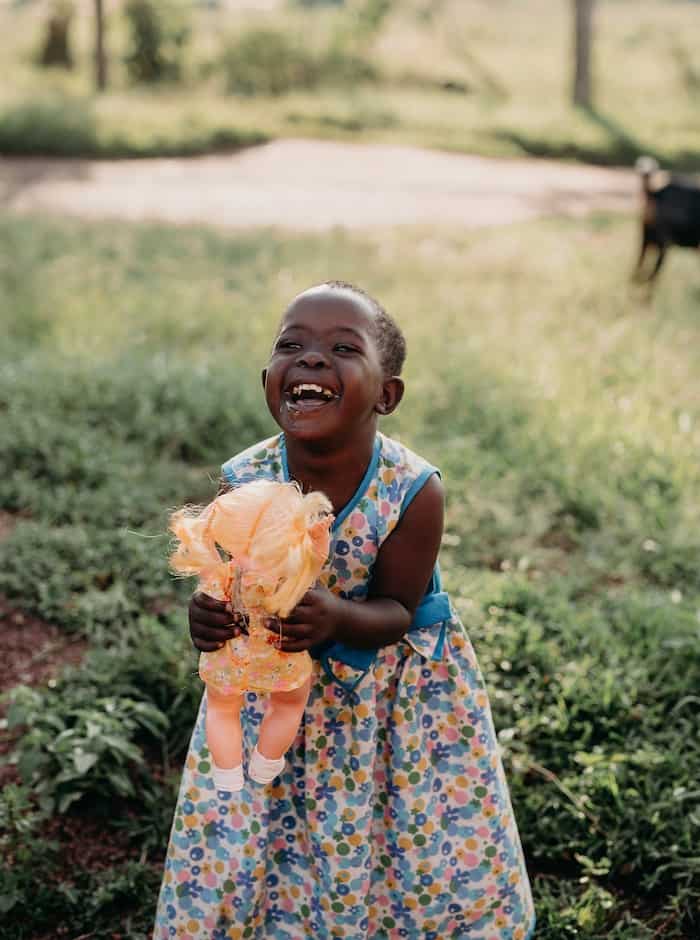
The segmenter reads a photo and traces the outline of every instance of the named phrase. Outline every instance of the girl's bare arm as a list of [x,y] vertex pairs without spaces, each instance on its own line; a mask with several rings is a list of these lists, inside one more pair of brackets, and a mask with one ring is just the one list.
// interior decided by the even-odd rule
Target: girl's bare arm
[[440,478],[434,475],[426,483],[407,508],[400,522],[381,548],[374,566],[368,599],[363,602],[346,601],[324,588],[317,588],[308,592],[284,624],[282,649],[292,653],[329,641],[339,641],[358,648],[374,649],[397,641],[408,631],[415,611],[429,584],[438,554],[442,536],[444,516],[444,492]]

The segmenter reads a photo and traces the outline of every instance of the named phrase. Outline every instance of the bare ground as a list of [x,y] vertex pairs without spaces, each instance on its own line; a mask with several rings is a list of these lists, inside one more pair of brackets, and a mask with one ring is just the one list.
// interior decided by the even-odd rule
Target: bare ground
[[596,210],[629,211],[634,208],[638,184],[633,171],[564,164],[545,160],[500,160],[405,147],[291,139],[277,141],[235,154],[196,158],[110,161],[23,159],[0,159],[0,208],[17,212],[42,212],[68,214],[86,218],[111,218],[209,224],[225,227],[275,226],[295,230],[323,231],[338,226],[353,228],[415,224],[445,224],[469,227],[505,224],[543,216],[580,216]]

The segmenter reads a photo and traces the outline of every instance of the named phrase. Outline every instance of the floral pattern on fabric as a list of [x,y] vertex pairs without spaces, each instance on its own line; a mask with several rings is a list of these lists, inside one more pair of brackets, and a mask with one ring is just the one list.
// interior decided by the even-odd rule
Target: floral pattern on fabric
[[[200,710],[182,778],[157,913],[154,940],[333,940],[457,940],[526,940],[532,936],[534,916],[529,885],[482,677],[470,642],[460,621],[454,617],[380,650],[370,671],[350,694],[314,661],[310,701],[283,774],[266,788],[247,781],[243,791],[221,799],[214,789],[204,731],[205,700]],[[351,599],[364,599],[377,552],[398,521],[413,488],[432,471],[426,463],[398,443],[379,434],[373,464],[348,510],[340,513],[325,580],[330,589]],[[264,476],[284,480],[286,469],[282,439],[276,436],[224,464],[224,475],[233,483]],[[262,700],[249,694],[242,717],[246,752],[250,754],[262,715]],[[338,679],[353,683],[356,670],[338,661],[333,670]]]

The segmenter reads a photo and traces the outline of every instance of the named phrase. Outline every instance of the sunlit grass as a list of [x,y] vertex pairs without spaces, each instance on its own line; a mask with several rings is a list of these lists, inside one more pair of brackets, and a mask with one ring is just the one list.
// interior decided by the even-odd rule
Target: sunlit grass
[[[22,516],[0,551],[0,589],[18,605],[90,638],[94,658],[70,683],[89,699],[92,682],[139,690],[144,700],[172,715],[166,744],[175,764],[192,719],[193,688],[160,678],[162,648],[184,650],[184,584],[175,590],[165,569],[167,508],[212,494],[220,461],[271,430],[258,380],[279,315],[296,291],[326,278],[349,279],[374,292],[403,325],[409,344],[406,399],[386,427],[442,467],[448,495],[448,526],[442,558],[446,581],[475,643],[494,705],[525,848],[534,874],[542,940],[579,936],[597,940],[690,939],[697,927],[696,780],[700,772],[694,692],[700,679],[698,541],[700,401],[697,376],[699,265],[693,253],[673,252],[650,301],[629,287],[628,276],[638,231],[632,220],[600,215],[585,221],[553,221],[467,232],[422,228],[301,236],[271,231],[223,234],[204,229],[0,218],[0,330],[5,338],[0,365],[0,508]],[[152,808],[137,810],[128,827],[151,826],[150,846],[165,847],[167,816],[154,823]],[[153,900],[140,896],[140,921],[146,931]],[[25,936],[6,914],[3,939]],[[47,929],[40,906],[34,908],[36,931]],[[167,788],[153,797],[159,805],[173,798]]]

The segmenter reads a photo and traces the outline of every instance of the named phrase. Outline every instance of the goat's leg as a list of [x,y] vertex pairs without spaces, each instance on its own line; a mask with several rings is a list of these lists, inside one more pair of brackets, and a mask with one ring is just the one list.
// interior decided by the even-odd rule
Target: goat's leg
[[649,240],[647,238],[644,232],[642,234],[642,239],[640,251],[636,265],[631,275],[631,279],[638,282],[643,280],[642,275],[642,270],[645,257],[650,244]]
[[651,284],[658,275],[665,258],[667,252],[668,246],[666,243],[658,243],[658,253],[655,264],[650,274],[646,279],[646,283]]

